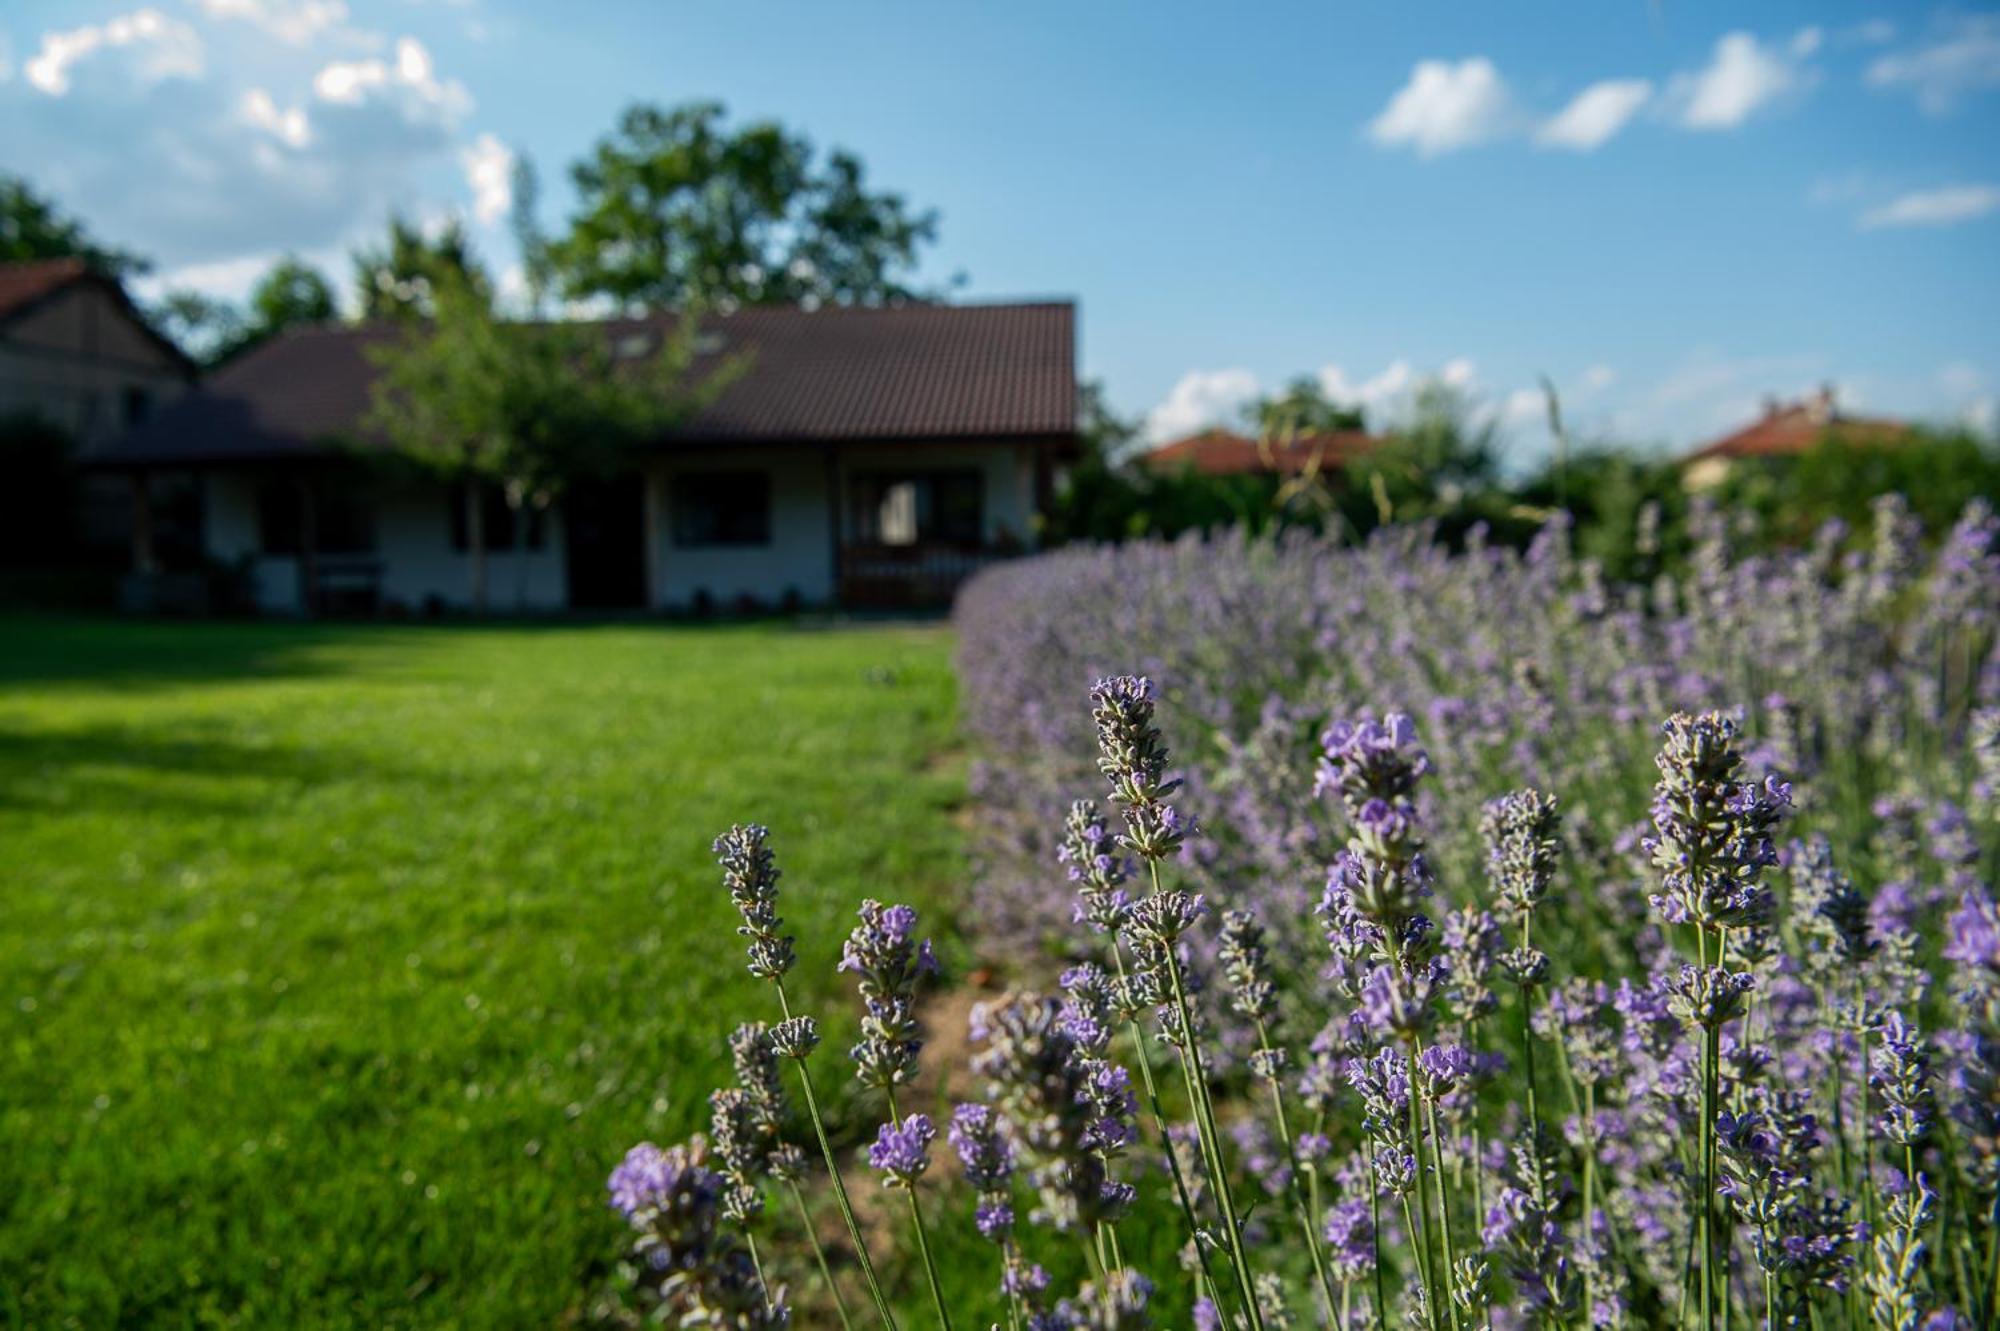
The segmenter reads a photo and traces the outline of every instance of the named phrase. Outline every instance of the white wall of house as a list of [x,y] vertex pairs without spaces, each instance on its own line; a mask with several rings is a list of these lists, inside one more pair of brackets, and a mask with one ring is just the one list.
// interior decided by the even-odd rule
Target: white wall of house
[[[792,593],[810,603],[824,603],[834,595],[825,453],[817,450],[742,450],[671,458],[657,465],[648,475],[648,549],[652,563],[648,584],[652,603],[659,609],[685,609],[703,594],[725,607],[745,597],[775,606]],[[672,520],[676,481],[700,473],[758,471],[769,474],[771,500],[770,543],[763,545],[676,546]]]
[[[710,454],[676,456],[659,462],[647,475],[649,590],[655,608],[685,610],[703,594],[723,608],[743,598],[775,606],[793,594],[809,603],[826,603],[834,596],[833,507],[828,494],[828,463],[824,449],[722,449]],[[1025,545],[1031,538],[1034,507],[1034,451],[1030,445],[998,444],[914,443],[841,449],[836,458],[834,484],[845,538],[851,538],[846,511],[850,477],[858,473],[970,467],[983,475],[984,537],[987,543]],[[676,546],[671,523],[676,478],[717,471],[762,471],[771,477],[771,539],[766,545]]]
[[[456,501],[448,487],[423,485],[388,489],[377,496],[374,508],[376,547],[372,555],[382,566],[381,596],[384,602],[418,613],[433,601],[455,609],[470,606],[470,554],[452,549],[450,504]],[[301,608],[298,560],[294,556],[268,555],[261,550],[257,499],[258,473],[222,470],[208,474],[204,496],[204,525],[208,554],[230,565],[247,558],[256,605],[267,613],[296,614]],[[520,606],[532,611],[560,610],[568,603],[560,512],[545,515],[543,545],[518,559],[512,550],[487,551],[487,601],[489,609],[503,613]]]

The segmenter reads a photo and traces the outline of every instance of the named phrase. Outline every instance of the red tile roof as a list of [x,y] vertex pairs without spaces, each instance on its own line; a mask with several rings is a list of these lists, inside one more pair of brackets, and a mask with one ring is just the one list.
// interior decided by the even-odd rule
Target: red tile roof
[[1359,431],[1300,436],[1287,441],[1255,439],[1221,429],[1212,429],[1159,446],[1141,455],[1141,464],[1156,470],[1187,468],[1210,476],[1260,473],[1296,475],[1316,463],[1321,469],[1337,469],[1380,443],[1377,437]]
[[74,281],[87,277],[90,271],[81,259],[61,259],[0,263],[0,319],[5,319]]
[[[1076,387],[1073,304],[1053,303],[867,308],[750,308],[704,320],[700,361],[744,354],[748,367],[705,411],[664,443],[914,441],[972,438],[1071,439],[1075,432]],[[275,339],[222,366],[197,392],[186,395],[98,456],[105,463],[189,463],[310,456],[355,436],[368,412],[376,369],[364,350],[395,335],[380,326],[303,329]],[[668,323],[660,318],[607,321],[608,338],[657,337]]]
[[1802,454],[1826,438],[1846,444],[1873,444],[1899,441],[1911,433],[1908,424],[1889,419],[1848,416],[1836,412],[1829,396],[1824,394],[1791,404],[1770,403],[1760,419],[1694,450],[1685,461],[1693,462],[1714,458],[1729,459]]

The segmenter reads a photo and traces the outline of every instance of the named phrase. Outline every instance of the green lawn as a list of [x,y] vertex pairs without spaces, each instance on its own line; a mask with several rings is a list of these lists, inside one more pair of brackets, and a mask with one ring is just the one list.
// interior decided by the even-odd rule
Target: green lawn
[[[601,1193],[608,1168],[636,1138],[672,1139],[703,1124],[707,1089],[728,1074],[724,1035],[744,1015],[764,1015],[769,995],[745,974],[707,845],[733,819],[772,826],[810,998],[852,1005],[830,964],[860,896],[913,899],[936,921],[963,869],[949,809],[961,793],[946,633],[937,628],[190,626],[0,620],[0,1325],[537,1326],[582,1319],[622,1241]],[[839,1029],[819,1061],[838,1061]]]

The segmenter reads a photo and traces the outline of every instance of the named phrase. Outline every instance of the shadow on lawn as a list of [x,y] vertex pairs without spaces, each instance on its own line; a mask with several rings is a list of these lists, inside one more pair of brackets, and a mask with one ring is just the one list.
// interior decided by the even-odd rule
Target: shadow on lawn
[[370,634],[348,625],[263,622],[138,621],[107,618],[62,618],[11,615],[0,619],[0,688],[88,685],[94,688],[133,689],[252,679],[298,679],[343,673],[353,668],[352,652],[368,648]]
[[423,772],[386,767],[375,757],[359,765],[352,752],[242,742],[226,735],[184,731],[166,735],[153,727],[103,724],[64,729],[24,731],[0,726],[0,811],[51,813],[116,810],[137,815],[242,815],[269,810],[274,785],[295,793],[335,781],[365,780],[372,785],[426,781]]

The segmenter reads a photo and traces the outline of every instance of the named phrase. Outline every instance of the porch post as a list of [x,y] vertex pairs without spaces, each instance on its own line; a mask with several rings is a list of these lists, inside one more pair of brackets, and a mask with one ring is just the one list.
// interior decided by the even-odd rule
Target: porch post
[[308,475],[300,475],[296,480],[300,503],[298,570],[301,609],[304,616],[313,617],[317,611],[316,549],[317,545],[317,518],[314,488]]
[[826,451],[825,465],[830,551],[831,601],[836,608],[844,608],[844,600],[842,509],[837,446],[829,445]]
[[135,470],[130,474],[129,481],[132,504],[132,550],[133,572],[140,575],[152,575],[158,571],[154,540],[154,527],[148,475],[144,470]]

